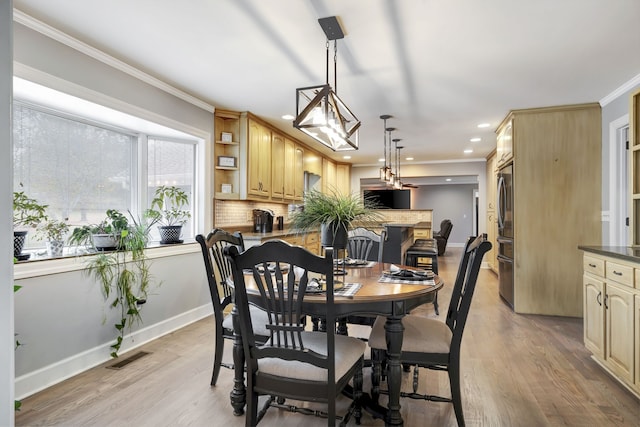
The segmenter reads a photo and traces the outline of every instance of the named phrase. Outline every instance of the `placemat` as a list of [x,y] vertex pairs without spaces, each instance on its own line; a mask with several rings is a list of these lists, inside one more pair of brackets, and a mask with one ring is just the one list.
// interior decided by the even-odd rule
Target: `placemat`
[[338,289],[334,290],[334,296],[343,296],[349,297],[347,296],[352,296],[360,289],[362,285],[359,283],[347,283],[340,289]]
[[390,283],[409,284],[413,284],[429,286],[435,286],[435,279],[419,280],[404,280],[397,278],[393,278],[381,276],[377,282],[384,283]]

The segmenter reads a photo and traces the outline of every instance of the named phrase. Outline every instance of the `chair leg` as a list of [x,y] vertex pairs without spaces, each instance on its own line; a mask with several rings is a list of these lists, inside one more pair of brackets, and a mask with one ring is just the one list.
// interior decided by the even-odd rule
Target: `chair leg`
[[371,379],[372,387],[371,391],[372,399],[375,403],[378,403],[380,392],[380,384],[382,373],[382,359],[383,355],[381,350],[371,349],[372,370]]
[[437,315],[439,315],[439,311],[438,296],[438,291],[437,293],[436,291],[435,296],[433,303],[434,308],[436,316]]
[[361,403],[363,384],[363,361],[361,361],[358,368],[355,373],[353,383],[354,381],[354,396],[355,404],[354,415],[357,425],[360,425],[362,416]]
[[[245,420],[245,427],[255,427],[258,422],[258,394],[253,391],[253,384],[249,383],[247,386],[247,392],[249,395],[247,401]],[[249,382],[251,380],[248,378]]]
[[464,416],[461,399],[461,393],[459,373],[459,361],[457,360],[452,362],[449,366],[448,370],[452,400],[458,426],[463,427],[465,426]]
[[224,340],[222,324],[216,321],[216,328],[215,351],[212,377],[210,385],[215,386],[218,378],[221,366],[224,347]]

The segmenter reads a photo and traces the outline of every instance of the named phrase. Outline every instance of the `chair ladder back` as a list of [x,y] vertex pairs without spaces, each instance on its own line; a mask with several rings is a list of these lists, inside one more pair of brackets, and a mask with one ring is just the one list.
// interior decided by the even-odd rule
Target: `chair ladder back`
[[459,351],[461,340],[475,289],[479,272],[484,254],[491,249],[491,243],[486,240],[486,233],[475,238],[471,237],[468,241],[463,255],[455,285],[453,290],[446,322],[453,333],[451,349]]
[[[325,276],[327,287],[327,312],[329,317],[334,310],[331,307],[333,303],[333,250],[327,249],[327,257],[319,257],[298,246],[293,246],[281,240],[271,240],[238,254],[235,248],[227,248],[224,253],[230,259],[236,295],[238,307],[243,337],[246,332],[251,335],[249,347],[244,350],[255,359],[274,357],[290,360],[299,360],[334,371],[333,365],[327,356],[314,352],[305,346],[303,334],[305,328],[303,312],[305,293],[310,280],[309,276],[310,272]],[[267,312],[268,323],[266,327],[270,334],[270,340],[264,345],[256,346],[248,307],[249,303],[257,305]],[[253,281],[257,290],[248,295],[243,270],[251,270]],[[327,343],[330,352],[336,347],[332,333],[327,332]]]

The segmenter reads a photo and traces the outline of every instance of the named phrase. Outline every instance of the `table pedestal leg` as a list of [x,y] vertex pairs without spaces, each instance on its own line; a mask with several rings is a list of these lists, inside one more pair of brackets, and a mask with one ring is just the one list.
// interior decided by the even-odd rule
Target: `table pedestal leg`
[[237,308],[234,306],[231,313],[232,317],[234,332],[233,356],[234,364],[234,383],[233,388],[230,394],[230,398],[231,404],[234,410],[234,415],[239,416],[244,414],[244,409],[246,402],[246,393],[244,372],[245,358],[239,323]]
[[388,371],[387,381],[389,394],[388,397],[388,410],[385,424],[392,426],[403,426],[403,421],[400,412],[400,393],[402,377],[402,368],[400,360],[404,328],[401,321],[402,317],[392,316],[388,316],[385,325],[385,332],[387,349]]

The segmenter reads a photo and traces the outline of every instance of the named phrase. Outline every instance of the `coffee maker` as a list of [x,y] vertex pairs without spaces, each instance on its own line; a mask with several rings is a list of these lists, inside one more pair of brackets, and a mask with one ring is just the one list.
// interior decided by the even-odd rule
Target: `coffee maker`
[[257,233],[264,233],[273,231],[273,225],[274,215],[273,211],[265,209],[253,209],[253,231]]

